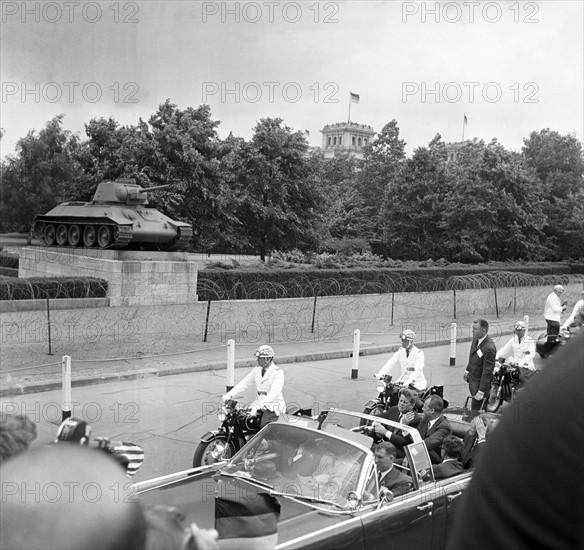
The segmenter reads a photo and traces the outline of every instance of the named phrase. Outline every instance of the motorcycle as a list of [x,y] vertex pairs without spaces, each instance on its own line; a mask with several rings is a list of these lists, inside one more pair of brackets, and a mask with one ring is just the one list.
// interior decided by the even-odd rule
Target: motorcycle
[[[414,408],[415,412],[421,413],[424,400],[431,395],[437,395],[443,398],[443,386],[433,386],[425,390],[419,391],[413,385],[406,386],[399,382],[392,382],[392,375],[384,375],[376,381],[376,388],[379,393],[376,399],[371,400],[366,403],[362,413],[376,416],[393,406],[397,405],[399,397],[399,391],[403,388],[408,388],[418,393],[418,398]],[[448,406],[449,402],[444,399],[444,407]],[[364,420],[361,420],[362,425],[368,423]]]
[[[249,408],[240,408],[236,400],[230,399],[224,403],[218,417],[221,423],[219,429],[206,432],[201,438],[193,456],[193,467],[209,465],[229,459],[244,446],[251,437],[260,431],[261,415],[255,414],[251,416]],[[311,416],[312,410],[297,408],[290,410],[285,414],[293,416]]]
[[511,403],[515,398],[518,390],[522,389],[525,385],[525,381],[521,375],[521,371],[519,365],[512,362],[506,363],[504,358],[500,358],[495,365],[489,393],[489,397],[486,404],[486,412],[497,412],[501,407],[504,402]]

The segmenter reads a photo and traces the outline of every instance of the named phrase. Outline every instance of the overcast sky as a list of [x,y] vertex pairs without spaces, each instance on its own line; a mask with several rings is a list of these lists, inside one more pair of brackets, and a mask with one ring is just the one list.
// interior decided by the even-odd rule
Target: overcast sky
[[530,132],[548,127],[563,133],[573,132],[583,140],[583,4],[581,0],[524,2],[404,2],[392,1],[212,2],[178,1],[104,2],[13,2],[2,0],[1,67],[2,88],[1,125],[6,134],[0,143],[2,157],[14,153],[16,142],[30,130],[39,131],[53,115],[65,113],[64,128],[84,136],[84,123],[95,117],[112,117],[122,124],[136,124],[140,117],[147,119],[167,97],[181,108],[208,103],[222,139],[230,133],[249,139],[256,123],[263,117],[281,117],[293,130],[308,130],[310,145],[320,145],[322,126],[348,119],[349,92],[359,94],[359,104],[351,104],[351,121],[370,125],[377,131],[395,117],[410,154],[415,147],[427,144],[439,132],[445,141],[460,141],[466,113],[465,138],[497,139],[508,148],[519,150]]

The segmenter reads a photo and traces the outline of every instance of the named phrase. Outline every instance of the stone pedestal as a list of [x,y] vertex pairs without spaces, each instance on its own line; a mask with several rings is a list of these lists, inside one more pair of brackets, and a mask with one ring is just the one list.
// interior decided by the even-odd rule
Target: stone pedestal
[[72,248],[34,247],[22,247],[20,252],[19,267],[19,277],[96,277],[108,280],[108,295],[111,307],[120,306],[180,304],[195,302],[199,299],[196,293],[197,283],[198,263],[189,258],[189,254],[184,252],[149,252],[126,250],[111,250]]

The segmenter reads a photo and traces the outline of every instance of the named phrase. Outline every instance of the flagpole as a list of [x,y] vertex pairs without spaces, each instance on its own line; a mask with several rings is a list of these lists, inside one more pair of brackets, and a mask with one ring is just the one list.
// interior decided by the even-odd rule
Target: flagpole
[[463,116],[463,120],[462,135],[462,142],[464,142],[464,136],[465,122],[466,116],[464,112]]
[[350,119],[351,103],[351,92],[350,94],[349,106],[348,117],[348,124],[350,124]]

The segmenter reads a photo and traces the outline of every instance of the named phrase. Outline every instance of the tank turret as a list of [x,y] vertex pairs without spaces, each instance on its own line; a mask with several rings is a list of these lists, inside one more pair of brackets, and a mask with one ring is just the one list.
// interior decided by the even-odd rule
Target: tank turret
[[118,180],[114,182],[103,182],[99,184],[93,197],[93,203],[111,203],[132,205],[143,204],[148,204],[147,193],[171,187],[169,184],[146,188],[136,184],[131,180]]
[[44,241],[47,246],[58,246],[116,248],[137,247],[143,249],[161,249],[166,250],[187,246],[192,235],[192,226],[183,222],[175,221],[153,208],[147,208],[149,192],[160,190],[171,186],[166,185],[144,188],[130,179],[100,182],[91,202],[62,203],[44,215],[37,216],[33,222],[33,231],[36,237]]

